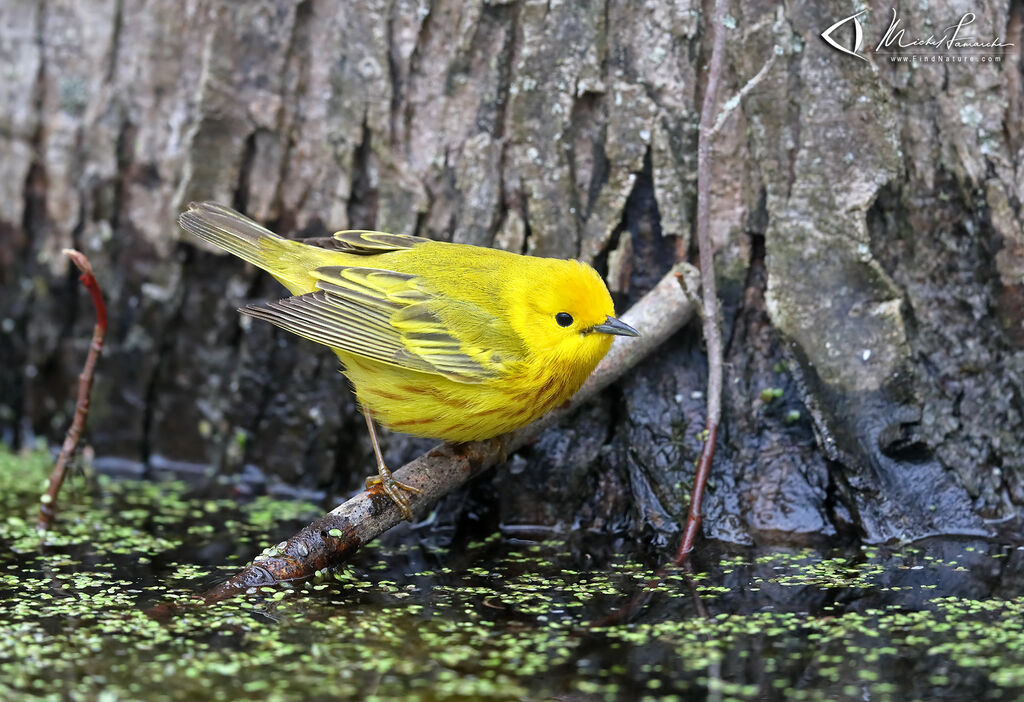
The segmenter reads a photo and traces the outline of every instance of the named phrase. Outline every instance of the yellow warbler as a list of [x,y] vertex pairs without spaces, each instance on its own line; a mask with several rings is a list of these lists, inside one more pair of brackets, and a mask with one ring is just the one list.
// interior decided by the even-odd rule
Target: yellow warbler
[[597,271],[582,262],[525,256],[497,250],[372,231],[335,232],[328,248],[285,239],[229,208],[212,203],[193,203],[178,219],[185,230],[269,272],[295,296],[278,301],[247,306],[240,311],[332,348],[340,359],[366,417],[378,465],[378,476],[367,480],[367,486],[377,484],[397,503],[406,519],[413,517],[405,491],[419,491],[393,479],[381,456],[372,420],[404,433],[459,442],[489,438],[526,425],[574,395],[610,347],[613,335],[638,336],[636,330],[614,318],[613,302]]

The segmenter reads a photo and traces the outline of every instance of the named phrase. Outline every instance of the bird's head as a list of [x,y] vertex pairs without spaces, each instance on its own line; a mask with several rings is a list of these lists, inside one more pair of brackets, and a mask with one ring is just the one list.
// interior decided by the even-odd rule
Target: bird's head
[[523,304],[513,307],[518,310],[512,323],[532,353],[587,376],[609,349],[615,336],[639,336],[638,331],[614,318],[614,306],[608,290],[600,276],[591,266],[577,261],[546,259],[544,269],[518,291]]

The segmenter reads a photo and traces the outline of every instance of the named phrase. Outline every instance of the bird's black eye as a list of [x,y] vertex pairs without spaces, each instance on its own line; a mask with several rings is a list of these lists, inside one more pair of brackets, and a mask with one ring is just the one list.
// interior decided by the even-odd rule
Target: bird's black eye
[[571,315],[565,312],[561,312],[555,315],[555,319],[558,324],[563,327],[567,327],[573,324],[573,319]]

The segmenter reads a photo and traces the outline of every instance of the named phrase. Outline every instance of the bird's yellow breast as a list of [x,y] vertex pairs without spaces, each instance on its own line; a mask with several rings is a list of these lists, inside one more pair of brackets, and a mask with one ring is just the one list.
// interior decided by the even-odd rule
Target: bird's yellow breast
[[525,363],[515,375],[484,383],[466,384],[377,362],[336,350],[361,405],[385,426],[402,433],[457,442],[474,441],[493,437],[526,425],[569,399],[583,383],[594,367],[572,369]]

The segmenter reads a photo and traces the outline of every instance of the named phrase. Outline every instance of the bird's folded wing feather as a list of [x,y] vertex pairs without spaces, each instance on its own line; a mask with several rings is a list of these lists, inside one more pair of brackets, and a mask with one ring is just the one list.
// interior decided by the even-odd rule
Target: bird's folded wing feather
[[365,230],[347,230],[334,233],[332,237],[337,243],[338,248],[348,253],[359,254],[375,254],[403,249],[407,249],[431,240],[415,236]]
[[458,382],[477,383],[505,376],[518,360],[514,339],[518,338],[507,323],[475,305],[435,294],[421,277],[381,269],[341,266],[316,268],[317,291],[277,301],[243,308],[242,312],[267,321],[300,336],[347,352],[407,369],[441,375]]

